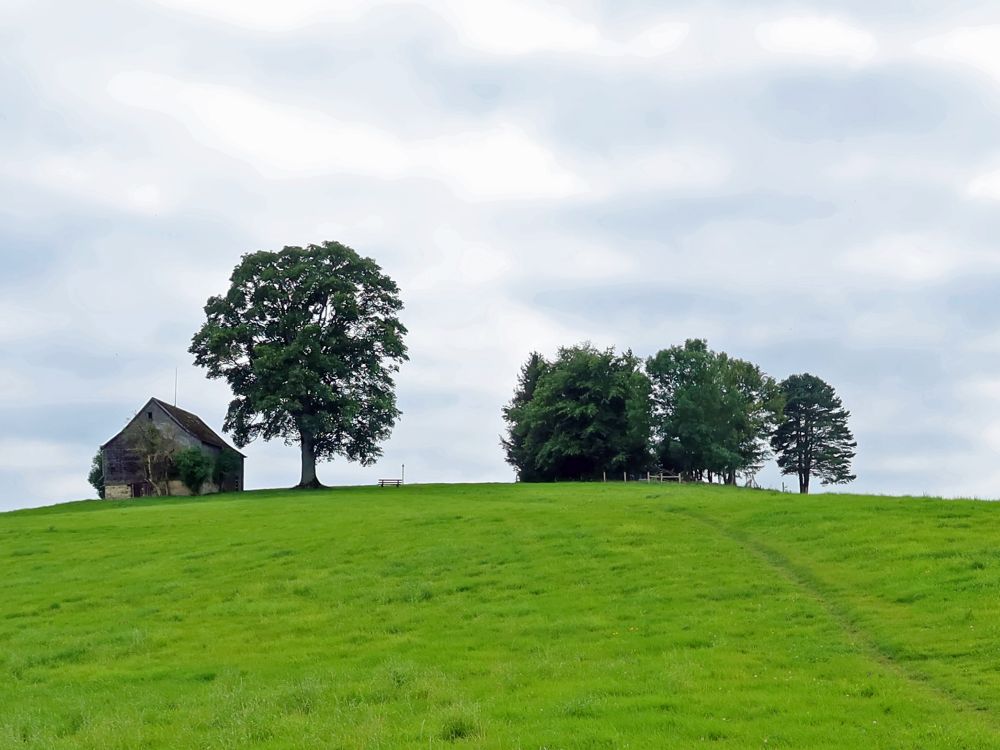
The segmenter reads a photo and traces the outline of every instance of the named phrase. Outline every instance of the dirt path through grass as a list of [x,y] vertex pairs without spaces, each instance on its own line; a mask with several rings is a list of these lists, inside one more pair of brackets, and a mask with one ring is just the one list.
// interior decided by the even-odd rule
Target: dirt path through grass
[[913,667],[911,662],[897,660],[898,649],[889,648],[881,643],[879,634],[866,629],[864,622],[842,593],[837,592],[808,567],[794,562],[788,557],[742,530],[701,512],[687,510],[681,512],[748,551],[775,573],[799,588],[822,607],[826,613],[842,630],[846,639],[860,652],[911,685],[914,691],[925,691],[947,703],[955,712],[975,715],[995,731],[1000,732],[1000,717],[988,706],[946,683],[936,681],[934,676]]

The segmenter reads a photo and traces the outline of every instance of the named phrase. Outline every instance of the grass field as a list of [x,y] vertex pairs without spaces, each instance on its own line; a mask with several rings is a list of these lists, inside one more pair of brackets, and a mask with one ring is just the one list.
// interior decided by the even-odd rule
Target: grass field
[[249,493],[211,499],[79,503],[0,515],[0,748],[826,748],[997,748],[1000,740],[1000,506],[985,503],[841,496],[807,497],[715,487],[563,484],[430,486]]

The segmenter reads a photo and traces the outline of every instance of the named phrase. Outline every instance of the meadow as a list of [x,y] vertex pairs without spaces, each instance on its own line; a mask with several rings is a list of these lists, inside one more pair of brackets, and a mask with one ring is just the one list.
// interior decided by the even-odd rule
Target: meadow
[[806,497],[720,487],[620,484],[468,485],[255,492],[207,498],[77,503],[0,515],[0,748],[625,748],[996,748],[1000,732],[1000,506],[991,503],[839,495]]

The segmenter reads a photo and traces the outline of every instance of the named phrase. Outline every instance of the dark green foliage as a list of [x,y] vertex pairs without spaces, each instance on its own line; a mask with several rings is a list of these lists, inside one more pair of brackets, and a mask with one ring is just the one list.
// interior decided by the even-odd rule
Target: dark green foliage
[[766,440],[780,412],[781,400],[778,385],[754,364],[711,351],[704,340],[692,339],[684,344],[661,351],[646,363],[652,389],[654,450],[662,467],[697,478],[717,476],[733,485],[738,474],[754,475],[768,457]]
[[215,463],[210,456],[197,447],[190,447],[179,451],[172,457],[177,476],[194,495],[200,494],[203,484],[211,478]]
[[328,242],[318,245],[285,248],[279,252],[258,252],[245,255],[231,277],[231,286],[225,297],[211,297],[205,308],[207,320],[194,337],[190,350],[198,364],[207,368],[209,377],[226,379],[234,393],[224,425],[240,447],[257,438],[283,438],[287,444],[299,443],[302,454],[302,473],[299,486],[319,486],[315,471],[316,461],[340,455],[368,466],[381,455],[380,443],[388,437],[398,416],[393,377],[407,356],[403,338],[406,330],[397,317],[402,307],[397,286],[376,263],[340,243]]
[[547,362],[536,352],[523,367],[518,389],[512,401],[504,410],[504,418],[508,425],[508,435],[503,441],[509,463],[514,466],[523,481],[535,481],[600,478],[605,471],[611,476],[645,471],[649,465],[649,419],[648,414],[649,382],[640,369],[640,361],[630,353],[619,355],[612,349],[600,350],[587,344],[561,349],[555,362]]
[[509,427],[507,437],[500,439],[506,454],[507,463],[516,468],[521,481],[538,481],[542,478],[534,467],[526,444],[531,425],[526,411],[531,401],[539,378],[549,365],[540,353],[533,352],[521,370],[517,389],[512,400],[503,410],[503,416]]
[[92,461],[91,468],[88,477],[89,482],[97,492],[99,498],[104,499],[105,495],[105,483],[103,465],[103,458],[102,451],[98,450]]
[[774,434],[771,443],[777,457],[777,463],[783,474],[794,474],[798,476],[801,493],[808,494],[811,476],[819,477],[823,485],[849,483],[857,477],[851,473],[851,463],[855,455],[856,443],[847,424],[850,415],[831,386],[819,378],[809,374],[789,376],[781,385],[785,400],[782,420]]
[[241,460],[239,454],[232,450],[224,448],[216,458],[213,466],[212,479],[221,489],[227,482],[231,482],[238,479],[241,466]]

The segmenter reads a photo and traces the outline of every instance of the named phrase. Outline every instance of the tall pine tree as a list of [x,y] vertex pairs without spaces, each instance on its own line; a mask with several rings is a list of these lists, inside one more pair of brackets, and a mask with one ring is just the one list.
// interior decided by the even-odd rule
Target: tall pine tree
[[786,475],[798,475],[800,493],[808,495],[811,477],[818,477],[823,485],[850,483],[857,477],[850,472],[857,445],[847,423],[850,415],[831,386],[818,377],[808,374],[792,375],[780,384],[785,397],[783,417],[771,440],[779,468]]

